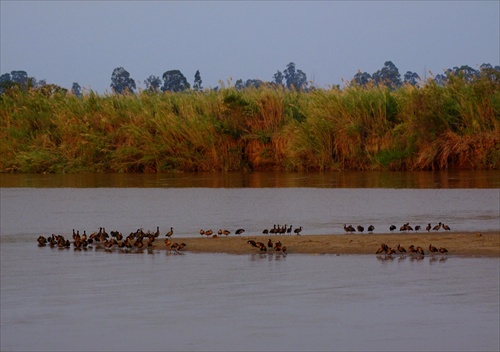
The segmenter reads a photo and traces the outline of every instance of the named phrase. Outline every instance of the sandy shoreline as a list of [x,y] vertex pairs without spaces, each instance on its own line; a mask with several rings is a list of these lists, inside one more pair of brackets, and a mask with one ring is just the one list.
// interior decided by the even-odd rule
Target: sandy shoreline
[[[286,246],[288,254],[298,253],[307,254],[374,254],[383,242],[394,249],[400,244],[408,250],[409,245],[421,246],[429,256],[429,243],[438,248],[443,247],[449,251],[448,255],[500,257],[500,232],[479,233],[475,232],[440,232],[438,233],[404,233],[368,234],[316,235],[293,235],[271,236],[260,235],[256,236],[244,236],[230,235],[226,237],[210,238],[179,238],[174,236],[169,240],[173,243],[184,243],[188,246],[182,250],[186,252],[223,253],[230,254],[244,254],[259,253],[258,249],[251,246],[247,241],[252,239],[267,244],[269,238],[274,242],[281,241],[282,245]],[[157,239],[154,244],[154,249],[167,249],[164,242],[164,236]]]

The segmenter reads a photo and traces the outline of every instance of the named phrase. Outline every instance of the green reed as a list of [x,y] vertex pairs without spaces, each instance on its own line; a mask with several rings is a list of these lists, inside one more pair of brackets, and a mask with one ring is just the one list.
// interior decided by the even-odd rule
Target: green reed
[[13,89],[0,96],[0,171],[34,173],[208,171],[257,170],[261,169],[308,170],[376,169],[409,170],[457,168],[498,169],[500,162],[500,76],[490,75],[469,83],[458,77],[451,77],[446,85],[440,86],[430,80],[420,87],[404,86],[395,91],[383,86],[366,86],[347,85],[343,88],[320,89],[303,92],[267,86],[239,91],[232,87],[224,87],[218,91],[171,93],[153,93],[144,91],[134,95],[99,95],[89,91],[81,97],[60,93],[49,94],[41,90],[24,91]]

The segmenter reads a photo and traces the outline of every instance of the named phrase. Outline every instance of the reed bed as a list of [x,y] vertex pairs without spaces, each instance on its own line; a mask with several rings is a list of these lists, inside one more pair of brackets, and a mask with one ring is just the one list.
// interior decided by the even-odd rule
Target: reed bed
[[498,169],[500,162],[500,76],[489,75],[468,83],[459,77],[451,76],[446,85],[441,86],[430,80],[420,87],[406,86],[393,90],[383,86],[365,86],[347,85],[343,88],[319,89],[303,92],[267,86],[239,91],[232,87],[224,87],[217,91],[170,93],[151,93],[99,95],[91,91],[80,97],[58,92],[50,94],[36,89],[25,91],[13,88],[0,96],[0,172],[39,173],[207,171],[260,170],[264,169],[297,170],[438,170],[453,168],[474,169]]

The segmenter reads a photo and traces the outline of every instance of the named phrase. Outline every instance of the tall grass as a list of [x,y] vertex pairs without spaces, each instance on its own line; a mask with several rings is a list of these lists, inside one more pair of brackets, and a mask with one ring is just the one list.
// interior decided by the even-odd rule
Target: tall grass
[[100,95],[90,92],[80,98],[62,93],[50,93],[34,89],[27,91],[12,89],[0,96],[0,171],[33,173],[131,172],[257,170],[262,169],[305,170],[379,169],[400,170],[422,170],[455,168],[498,169],[500,162],[500,77],[489,75],[469,83],[458,77],[451,77],[444,87],[431,80],[419,87],[405,86],[395,91],[385,87],[347,85],[343,88],[321,89],[304,92],[266,86],[239,91],[232,87],[214,91],[178,93],[159,93],[141,92],[135,95]]

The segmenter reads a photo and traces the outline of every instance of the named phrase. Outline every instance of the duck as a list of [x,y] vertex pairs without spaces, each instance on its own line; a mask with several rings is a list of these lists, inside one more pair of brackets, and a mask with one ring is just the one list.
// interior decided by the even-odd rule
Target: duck
[[41,235],[40,235],[37,240],[39,246],[41,247],[46,246],[47,241],[45,237]]
[[360,225],[358,225],[357,228],[358,232],[363,232],[364,231],[364,227]]
[[292,230],[292,225],[290,225],[286,231],[287,234],[291,234]]
[[415,231],[418,231],[422,228],[420,227],[422,226],[418,225],[416,226],[415,227]]
[[199,234],[203,237],[205,235],[205,231],[202,229],[200,229]]
[[445,224],[442,224],[443,229],[447,231],[450,231],[451,230],[449,226]]
[[247,244],[249,244],[253,247],[256,248],[258,247],[256,243],[257,242],[253,240],[249,240],[248,239]]
[[393,248],[389,248],[387,251],[387,255],[391,255],[396,253],[396,252]]
[[348,225],[344,224],[344,230],[349,233],[351,232],[355,232],[355,230],[353,226],[352,225],[346,226]]
[[262,234],[269,234],[269,230],[268,229],[264,229],[262,232]]
[[178,249],[179,251],[185,248],[187,245],[186,243],[181,243],[178,245]]
[[406,253],[406,249],[405,248],[400,246],[400,244],[398,244],[397,249],[400,253]]
[[303,228],[302,227],[301,225],[300,227],[295,229],[294,232],[296,235],[300,235],[301,232]]
[[438,248],[439,253],[443,254],[448,253],[448,250],[445,248],[440,247],[439,250]]
[[430,243],[429,246],[429,251],[432,253],[437,253],[438,251],[438,250],[434,245],[433,247]]
[[396,226],[394,225],[390,225],[389,231],[390,230],[392,233],[396,228]]
[[173,233],[173,227],[170,227],[170,231],[167,232],[165,236],[169,238],[172,237]]
[[269,249],[270,248],[273,248],[273,243],[271,239],[269,237],[267,245]]
[[282,243],[279,241],[275,243],[274,249],[275,251],[279,251],[282,250]]
[[282,248],[281,246],[281,251],[284,256],[286,256],[288,252],[287,253],[287,248],[288,247],[284,246]]
[[440,221],[437,226],[436,224],[433,228],[433,231],[437,231],[441,228],[442,224]]
[[404,223],[406,224],[404,224],[400,227],[400,231],[406,231],[407,229],[408,224]]
[[243,233],[244,231],[245,233],[245,229],[241,228],[240,228],[236,230],[235,233],[235,234],[239,235]]
[[425,256],[425,253],[422,247],[418,246],[417,245],[416,251],[417,253],[423,256],[424,254]]
[[432,228],[431,223],[428,223],[427,227],[426,225],[426,231],[429,232],[430,232],[431,228]]
[[375,229],[373,225],[369,225],[368,229],[367,229],[369,233],[372,233],[374,230]]
[[415,245],[410,245],[409,248],[410,253],[417,253],[417,251],[414,246]]
[[230,231],[225,229],[224,231],[223,229],[223,233],[226,237],[227,236],[231,233]]

